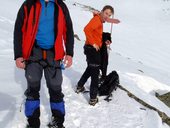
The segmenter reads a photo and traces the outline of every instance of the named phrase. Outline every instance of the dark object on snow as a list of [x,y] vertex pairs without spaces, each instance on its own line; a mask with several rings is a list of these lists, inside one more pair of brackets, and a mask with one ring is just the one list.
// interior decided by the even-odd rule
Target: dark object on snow
[[48,123],[50,124],[46,125],[50,128],[66,128],[64,126],[59,123],[58,122],[59,119],[54,117],[53,116],[51,122]]
[[111,34],[107,32],[103,32],[102,37],[102,41],[105,42],[108,40],[111,42],[112,42],[111,35]]
[[101,56],[101,68],[100,68],[102,72],[102,77],[105,78],[107,74],[108,59],[108,56],[107,47],[105,43],[108,39],[111,43],[112,42],[111,38],[111,34],[106,32],[103,32],[102,39],[102,43],[103,41],[102,46],[100,50]]
[[76,91],[74,91],[78,94],[85,91],[85,87],[84,86],[82,87],[77,86]]
[[111,99],[108,99],[112,96],[112,92],[117,89],[117,88],[119,85],[119,76],[116,71],[112,71],[109,75],[107,75],[104,81],[105,82],[102,82],[99,88],[99,96],[107,96],[105,100],[109,102]]
[[155,94],[157,98],[163,102],[170,108],[170,92],[167,93],[162,95],[160,95],[157,93]]
[[98,98],[94,98],[96,99],[90,99],[89,104],[93,106],[95,106],[98,102]]
[[74,38],[75,38],[79,41],[81,41],[78,35],[76,34],[74,34]]

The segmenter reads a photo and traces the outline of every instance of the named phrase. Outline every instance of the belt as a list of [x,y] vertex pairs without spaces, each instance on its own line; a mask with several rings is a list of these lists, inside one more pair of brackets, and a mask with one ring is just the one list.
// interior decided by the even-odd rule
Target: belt
[[47,58],[47,51],[53,51],[54,53],[54,47],[49,49],[44,49],[40,47],[37,43],[37,41],[36,39],[34,45],[37,49],[38,48],[42,50],[42,56],[45,61]]

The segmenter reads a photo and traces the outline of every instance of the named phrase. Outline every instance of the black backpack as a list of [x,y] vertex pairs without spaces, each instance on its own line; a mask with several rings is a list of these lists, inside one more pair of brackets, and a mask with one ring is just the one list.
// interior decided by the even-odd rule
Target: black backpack
[[104,81],[105,82],[102,82],[99,88],[99,96],[108,96],[104,99],[109,102],[111,99],[108,99],[112,96],[112,92],[117,89],[117,88],[119,85],[119,76],[117,72],[116,71],[112,71],[109,75],[107,75]]

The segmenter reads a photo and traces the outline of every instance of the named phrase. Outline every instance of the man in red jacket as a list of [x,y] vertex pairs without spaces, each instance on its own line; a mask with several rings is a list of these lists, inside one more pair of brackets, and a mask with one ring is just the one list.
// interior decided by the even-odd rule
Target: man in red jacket
[[64,64],[66,64],[66,67],[70,67],[72,64],[73,50],[74,40],[74,36],[71,18],[67,7],[62,0],[26,0],[22,5],[18,13],[15,24],[14,35],[14,56],[17,68],[25,69],[25,75],[27,82],[27,89],[25,93],[26,97],[25,110],[25,114],[27,118],[28,122],[27,128],[40,128],[40,101],[39,97],[40,85],[43,72],[45,77],[49,93],[50,99],[50,104],[52,115],[52,120],[49,124],[49,127],[56,128],[64,128],[63,124],[65,115],[65,107],[63,98],[64,96],[62,92],[62,71],[61,73],[62,65],[62,60],[64,60]]

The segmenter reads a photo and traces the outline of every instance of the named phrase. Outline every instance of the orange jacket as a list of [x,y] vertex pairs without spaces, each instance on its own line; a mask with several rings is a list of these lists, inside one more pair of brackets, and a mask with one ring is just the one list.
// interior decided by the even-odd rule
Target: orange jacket
[[100,17],[100,15],[96,14],[98,15],[94,15],[94,16],[90,21],[85,27],[84,30],[86,37],[86,44],[92,45],[95,44],[99,46],[100,48],[102,45],[102,39],[103,27],[103,23]]

